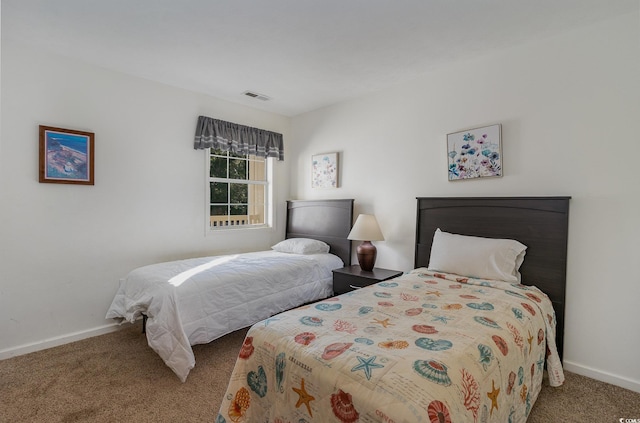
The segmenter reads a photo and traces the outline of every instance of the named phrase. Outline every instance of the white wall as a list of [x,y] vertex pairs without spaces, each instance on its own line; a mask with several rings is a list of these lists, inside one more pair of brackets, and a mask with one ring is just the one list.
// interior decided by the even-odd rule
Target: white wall
[[[636,13],[509,50],[458,63],[425,75],[419,80],[338,105],[296,117],[292,120],[293,151],[292,192],[296,198],[356,198],[356,213],[376,213],[387,241],[378,242],[378,266],[406,271],[412,267],[417,196],[523,196],[571,195],[565,343],[565,365],[567,369],[640,391],[638,304],[640,297],[640,274],[637,267],[640,233],[640,178],[636,167],[640,141],[637,128],[640,116],[640,27]],[[470,181],[447,182],[446,133],[497,123],[501,123],[505,177]],[[340,151],[341,188],[333,190],[311,189],[311,154]]]
[[[118,280],[135,267],[161,261],[225,252],[265,249],[284,236],[285,201],[288,197],[290,160],[275,162],[277,229],[219,233],[205,238],[205,152],[193,150],[193,139],[197,118],[201,114],[283,133],[286,149],[290,146],[289,118],[256,110],[39,52],[2,40],[2,121],[0,169],[0,359],[109,330],[112,322],[104,317],[118,285]],[[95,132],[95,186],[88,186],[38,183],[38,124]]]

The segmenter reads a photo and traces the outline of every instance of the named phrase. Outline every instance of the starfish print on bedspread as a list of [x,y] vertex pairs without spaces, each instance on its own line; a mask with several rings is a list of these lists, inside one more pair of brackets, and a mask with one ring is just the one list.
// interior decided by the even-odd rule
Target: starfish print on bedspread
[[305,388],[304,377],[301,380],[301,387],[297,388],[293,387],[292,389],[299,395],[299,398],[295,405],[296,408],[299,408],[303,404],[305,404],[310,416],[313,417],[312,412],[310,406],[310,402],[316,399],[306,391]]
[[498,411],[498,404],[497,399],[499,395],[500,391],[500,388],[496,388],[495,386],[495,382],[496,381],[492,380],[492,391],[487,393],[488,398],[491,400],[491,404],[490,415],[492,415],[492,412],[495,407]]
[[377,368],[383,368],[384,366],[375,362],[377,356],[373,356],[369,358],[364,358],[357,356],[359,364],[355,366],[350,370],[353,372],[360,370],[364,370],[367,380],[370,380],[372,371],[372,369]]
[[381,325],[386,328],[390,326],[394,326],[394,324],[389,322],[389,318],[384,319],[382,320],[374,318],[374,322],[370,322],[373,323],[377,323]]
[[433,316],[435,317],[431,320],[435,322],[437,321],[446,324],[450,320],[451,320],[455,319],[453,317],[441,316]]

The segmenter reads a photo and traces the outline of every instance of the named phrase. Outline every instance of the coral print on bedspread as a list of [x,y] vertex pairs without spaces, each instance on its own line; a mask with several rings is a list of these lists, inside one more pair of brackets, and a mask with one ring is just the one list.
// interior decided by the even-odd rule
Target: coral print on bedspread
[[561,386],[564,378],[555,345],[555,316],[551,303],[545,294],[534,287],[497,281],[471,279],[449,274],[436,273],[420,268],[395,279],[383,282],[314,304],[304,306],[262,321],[251,328],[241,349],[223,401],[216,422],[519,422],[525,422],[541,388],[546,360],[551,386]]

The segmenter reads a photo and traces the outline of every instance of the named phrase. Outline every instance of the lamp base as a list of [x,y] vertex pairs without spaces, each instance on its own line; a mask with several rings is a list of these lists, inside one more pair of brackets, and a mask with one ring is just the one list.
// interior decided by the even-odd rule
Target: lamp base
[[377,254],[377,250],[375,246],[369,241],[364,241],[356,248],[357,256],[359,264],[362,270],[367,271],[371,271],[375,264]]

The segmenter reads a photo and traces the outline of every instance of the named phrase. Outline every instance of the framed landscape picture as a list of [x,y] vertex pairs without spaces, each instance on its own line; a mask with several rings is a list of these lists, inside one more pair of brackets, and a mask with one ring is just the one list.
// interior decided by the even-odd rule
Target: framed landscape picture
[[312,155],[312,188],[338,188],[338,153],[328,153],[324,154]]
[[447,134],[448,178],[451,181],[487,177],[501,177],[503,172],[501,145],[501,124],[488,126]]
[[39,141],[40,145],[39,156],[39,183],[51,183],[74,184],[94,185],[94,133],[39,125]]

